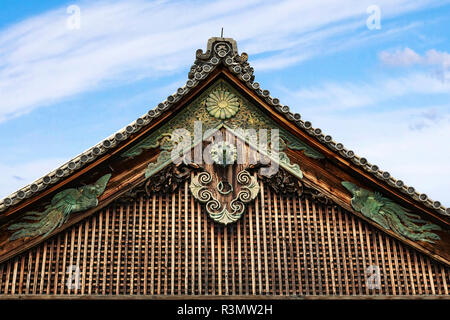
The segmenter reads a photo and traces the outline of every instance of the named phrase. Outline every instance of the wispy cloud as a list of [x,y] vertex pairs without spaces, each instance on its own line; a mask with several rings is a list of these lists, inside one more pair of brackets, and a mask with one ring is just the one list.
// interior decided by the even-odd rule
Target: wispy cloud
[[424,55],[420,55],[410,48],[407,47],[403,49],[389,50],[380,52],[379,57],[381,61],[385,64],[393,66],[405,66],[421,64],[431,65],[435,65],[450,66],[450,53],[433,49],[427,51]]
[[450,82],[450,53],[433,49],[428,50],[422,55],[407,47],[403,49],[386,50],[379,53],[379,59],[383,64],[395,67],[420,66],[431,67],[433,71],[434,76],[444,82]]
[[409,48],[404,48],[403,50],[399,49],[392,51],[383,51],[379,53],[379,57],[381,61],[385,64],[395,66],[406,66],[416,64],[422,62],[422,57],[413,50]]
[[[310,121],[316,126],[322,128],[326,134],[332,135],[335,140],[340,142],[360,156],[366,157],[370,162],[389,172],[393,177],[403,180],[406,184],[414,187],[420,192],[426,193],[432,199],[441,201],[445,206],[450,206],[450,197],[448,185],[448,178],[450,174],[450,148],[445,147],[450,138],[450,104],[444,105],[434,105],[420,108],[395,110],[386,110],[379,112],[344,113],[340,112],[315,112],[311,110],[302,113],[302,107],[298,110],[304,118]],[[424,120],[426,125],[422,126],[419,130],[411,130],[411,126],[421,124]]]
[[[316,126],[321,128],[361,156],[365,157],[396,177],[415,187],[421,192],[427,193],[431,198],[442,201],[446,206],[450,206],[450,198],[448,192],[448,185],[446,177],[450,176],[450,149],[443,147],[450,139],[450,83],[443,82],[429,74],[422,72],[408,72],[402,76],[391,77],[385,76],[367,81],[356,80],[352,82],[329,82],[297,90],[283,89],[290,105]],[[405,98],[412,98],[423,102],[421,107],[410,107]],[[436,105],[429,102],[431,98],[439,95],[444,103]]]
[[[26,113],[38,106],[46,105],[67,97],[114,83],[158,76],[181,69],[193,62],[192,52],[199,47],[204,47],[205,39],[218,34],[221,26],[225,27],[225,36],[231,36],[240,41],[241,48],[252,54],[264,53],[282,55],[277,67],[283,68],[329,50],[329,39],[350,31],[357,25],[364,26],[367,15],[365,10],[372,2],[353,0],[344,4],[329,0],[318,3],[314,1],[241,1],[237,0],[217,1],[180,1],[174,2],[133,0],[125,2],[121,1],[81,2],[81,30],[71,30],[66,27],[67,13],[65,8],[60,8],[23,21],[0,32],[0,121]],[[378,1],[385,19],[434,4],[429,0],[412,1],[408,0],[386,1]],[[309,37],[311,41],[306,45],[301,36]],[[264,60],[255,63],[264,65]]]
[[441,94],[450,95],[450,83],[444,82],[430,74],[417,72],[394,78],[388,77],[382,77],[369,81],[363,81],[342,83],[330,82],[325,83],[315,86],[303,88],[296,90],[285,90],[285,94],[290,96],[296,103],[316,112],[325,111],[340,111],[348,109],[371,107],[377,107],[377,104],[408,95],[426,95]]
[[443,121],[445,121],[450,122],[450,114],[448,114],[441,112],[435,108],[431,108],[429,109],[424,111],[417,115],[413,122],[408,126],[412,130],[419,130],[419,131],[439,124]]

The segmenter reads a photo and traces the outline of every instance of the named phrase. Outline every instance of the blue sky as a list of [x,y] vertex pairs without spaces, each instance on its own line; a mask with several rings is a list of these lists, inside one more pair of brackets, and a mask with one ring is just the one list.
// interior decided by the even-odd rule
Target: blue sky
[[[185,82],[197,48],[205,48],[208,37],[220,35],[220,29],[224,26],[224,36],[237,39],[239,52],[246,51],[258,82],[275,97],[338,141],[394,176],[445,205],[450,205],[450,2],[420,0],[354,1],[221,1],[25,1],[0,0],[0,147],[0,199],[47,173],[95,144],[151,109]],[[366,22],[370,15],[366,9],[375,4],[381,11],[381,29],[368,29]],[[66,11],[71,4],[80,8],[80,29],[69,29],[66,24],[71,15]]]

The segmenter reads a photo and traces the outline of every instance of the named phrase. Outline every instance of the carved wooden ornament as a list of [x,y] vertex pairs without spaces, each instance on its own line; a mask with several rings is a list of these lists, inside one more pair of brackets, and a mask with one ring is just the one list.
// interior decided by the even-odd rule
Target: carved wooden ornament
[[209,216],[216,222],[226,225],[238,221],[246,209],[246,204],[255,199],[259,192],[260,187],[257,181],[256,177],[250,175],[249,171],[243,170],[235,176],[235,183],[220,180],[218,172],[208,173],[210,172],[203,172],[196,175],[192,180],[190,185],[190,189],[194,197],[202,203],[204,203]]
[[260,188],[256,177],[251,175],[242,165],[234,164],[236,160],[236,147],[230,143],[222,142],[218,142],[213,145],[211,149],[211,158],[214,164],[206,165],[205,171],[197,174],[192,178],[190,185],[190,190],[193,196],[204,205],[210,218],[219,223],[226,225],[238,221],[246,209],[246,204],[255,199],[259,192]]

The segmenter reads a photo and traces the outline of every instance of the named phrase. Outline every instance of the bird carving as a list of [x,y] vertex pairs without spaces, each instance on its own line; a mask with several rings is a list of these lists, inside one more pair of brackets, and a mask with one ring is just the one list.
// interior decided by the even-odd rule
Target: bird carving
[[351,204],[354,209],[386,229],[391,230],[404,237],[415,241],[419,240],[432,243],[436,240],[440,240],[440,237],[436,234],[429,231],[433,230],[442,230],[439,226],[423,220],[417,215],[412,213],[407,209],[401,206],[377,192],[371,192],[359,187],[349,181],[345,181],[341,183],[353,196],[351,200]]
[[93,184],[84,186],[77,188],[71,188],[57,193],[52,199],[50,204],[46,206],[45,210],[41,212],[33,211],[26,213],[22,219],[27,221],[15,223],[9,226],[8,230],[16,231],[10,236],[10,241],[22,238],[42,235],[46,237],[54,230],[64,224],[72,213],[84,211],[98,205],[98,201],[97,197],[103,193],[112,174],[106,174],[100,178]]

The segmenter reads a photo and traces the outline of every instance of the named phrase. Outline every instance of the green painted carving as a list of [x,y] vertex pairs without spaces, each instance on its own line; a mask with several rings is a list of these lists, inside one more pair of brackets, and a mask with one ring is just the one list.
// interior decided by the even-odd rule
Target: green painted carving
[[85,186],[78,188],[72,188],[59,192],[52,198],[51,202],[44,211],[40,212],[33,211],[26,213],[23,219],[30,221],[16,223],[9,226],[7,230],[16,230],[10,238],[10,240],[41,235],[48,236],[54,230],[64,224],[72,213],[84,211],[97,206],[98,202],[97,198],[103,193],[112,174],[106,174],[97,180],[94,184]]
[[[227,181],[221,181],[217,184],[216,188],[220,194],[225,195],[229,194],[230,193],[234,191],[233,186]],[[223,186],[226,185],[227,187]]]
[[365,189],[361,188],[350,182],[344,181],[341,183],[346,189],[350,191],[353,196],[351,200],[351,204],[354,209],[375,222],[387,230],[391,230],[403,237],[416,241],[424,241],[432,243],[436,240],[441,240],[438,235],[428,231],[433,230],[442,230],[439,226],[420,219],[420,216],[413,214],[408,210],[399,205],[377,192],[371,192]]
[[324,157],[322,154],[308,146],[307,144],[302,141],[299,140],[289,133],[284,131],[285,132],[280,132],[280,149],[285,150],[286,146],[293,150],[297,150],[301,151],[303,150],[305,155],[311,158],[316,159],[323,159]]
[[279,155],[278,153],[280,163],[285,165],[288,170],[292,173],[299,178],[303,178],[303,174],[298,164],[291,164],[291,162],[288,156],[283,152],[279,152]]
[[170,161],[171,161],[171,153],[168,151],[162,150],[159,155],[156,162],[154,163],[149,163],[146,169],[145,174],[145,178],[148,178],[158,171],[163,167]]
[[[242,129],[267,129],[269,142],[270,140],[270,129],[279,129],[281,152],[287,147],[296,150],[303,150],[306,156],[316,159],[324,158],[324,156],[301,141],[287,131],[280,127],[269,117],[262,112],[259,108],[255,106],[243,97],[232,87],[223,80],[219,80],[202,94],[170,121],[150,134],[149,136],[122,154],[123,157],[133,157],[137,156],[147,149],[157,148],[168,151],[172,150],[177,142],[178,137],[172,136],[175,129],[187,129],[191,134],[192,146],[199,142],[194,140],[194,121],[201,121],[203,133],[207,130],[212,129],[216,129],[224,125],[233,130]],[[210,115],[206,106],[207,100],[213,92],[228,92],[239,100],[239,112],[230,118],[226,119],[217,118]]]
[[212,181],[212,177],[210,173],[206,172],[202,172],[194,176],[190,184],[190,188],[191,192],[196,199],[202,203],[204,203],[209,216],[215,221],[225,225],[237,221],[242,215],[246,208],[246,204],[255,199],[258,194],[260,188],[256,178],[250,175],[249,171],[243,170],[237,174],[237,183],[241,186],[241,190],[233,200],[229,204],[231,212],[216,199],[208,187]]
[[224,87],[220,87],[210,93],[206,100],[202,103],[205,104],[207,110],[210,115],[218,119],[228,119],[236,115],[239,109],[241,102],[238,97]]

